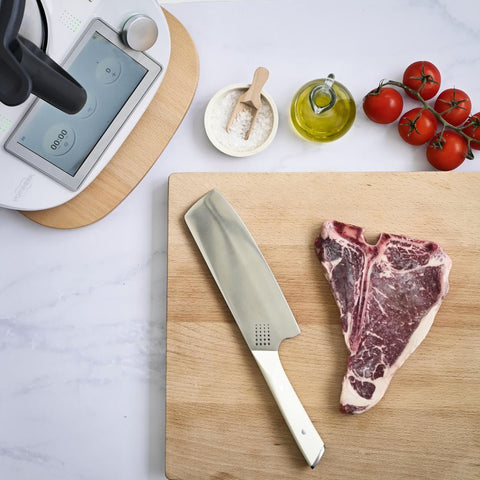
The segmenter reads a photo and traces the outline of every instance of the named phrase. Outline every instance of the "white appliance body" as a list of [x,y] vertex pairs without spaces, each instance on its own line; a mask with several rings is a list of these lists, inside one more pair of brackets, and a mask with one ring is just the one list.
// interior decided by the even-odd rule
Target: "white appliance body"
[[[21,106],[9,107],[0,102],[0,207],[26,211],[47,209],[63,204],[79,194],[94,180],[115,154],[143,114],[163,81],[170,57],[170,49],[171,45],[168,25],[163,10],[155,0],[71,0],[67,2],[60,0],[42,0],[46,18],[48,35],[47,54],[61,66],[69,53],[93,20],[97,18],[103,21],[120,34],[127,19],[137,14],[143,14],[154,20],[158,28],[158,36],[154,44],[145,53],[163,68],[152,84],[117,131],[79,188],[75,191],[70,190],[51,178],[5,150],[5,144],[17,126],[28,113],[36,99],[32,94]],[[89,128],[88,119],[85,119],[85,128]]]

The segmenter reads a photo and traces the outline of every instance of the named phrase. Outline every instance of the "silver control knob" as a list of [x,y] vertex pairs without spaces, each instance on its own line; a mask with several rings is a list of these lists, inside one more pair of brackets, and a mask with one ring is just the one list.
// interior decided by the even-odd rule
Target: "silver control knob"
[[124,44],[130,48],[137,51],[144,51],[153,46],[158,36],[158,28],[156,22],[151,18],[142,14],[136,14],[127,19],[122,30],[121,37]]

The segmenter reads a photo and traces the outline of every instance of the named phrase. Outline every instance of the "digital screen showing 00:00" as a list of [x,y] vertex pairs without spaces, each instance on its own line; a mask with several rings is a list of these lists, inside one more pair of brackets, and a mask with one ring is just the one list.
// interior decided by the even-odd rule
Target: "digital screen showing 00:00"
[[147,73],[147,69],[99,33],[95,31],[71,64],[67,71],[87,90],[87,102],[81,111],[74,115],[69,115],[44,102],[34,110],[19,134],[17,142],[73,177],[94,147]]
[[55,151],[61,147],[63,140],[64,140],[68,137],[68,133],[66,129],[62,129],[57,136],[57,137],[50,146],[50,148],[54,151]]

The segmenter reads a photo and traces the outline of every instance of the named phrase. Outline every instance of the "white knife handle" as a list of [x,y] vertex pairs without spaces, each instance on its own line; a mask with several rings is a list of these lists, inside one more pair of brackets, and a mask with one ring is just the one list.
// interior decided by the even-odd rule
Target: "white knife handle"
[[264,351],[254,350],[252,353],[258,364],[286,422],[297,444],[309,465],[314,468],[324,453],[325,448],[324,443],[319,435],[290,383],[282,365],[277,351]]

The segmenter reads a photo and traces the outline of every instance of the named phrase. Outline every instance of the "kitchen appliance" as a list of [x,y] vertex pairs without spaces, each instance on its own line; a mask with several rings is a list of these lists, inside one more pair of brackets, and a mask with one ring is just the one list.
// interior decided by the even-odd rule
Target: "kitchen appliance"
[[[64,2],[57,0],[28,0],[26,4],[24,17],[18,33],[21,42],[29,46],[28,52],[40,50],[63,68],[87,93],[84,105],[77,113],[66,113],[61,106],[48,103],[48,94],[40,99],[31,94],[23,103],[16,105],[0,104],[0,206],[22,210],[42,210],[63,204],[77,195],[89,185],[109,162],[143,114],[163,80],[170,57],[170,34],[163,10],[155,0],[139,0],[134,3],[124,0],[79,0]],[[2,8],[11,3],[2,1]],[[72,96],[76,96],[72,87]]]
[[324,444],[290,383],[281,363],[278,352],[280,344],[284,339],[298,335],[300,330],[284,296],[263,256],[242,220],[223,196],[217,190],[212,190],[195,203],[185,215],[185,220],[253,355],[258,364],[288,426],[297,444],[310,467],[314,468],[322,457],[325,450]]

